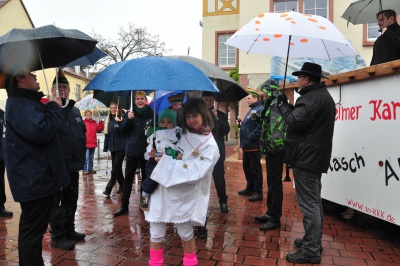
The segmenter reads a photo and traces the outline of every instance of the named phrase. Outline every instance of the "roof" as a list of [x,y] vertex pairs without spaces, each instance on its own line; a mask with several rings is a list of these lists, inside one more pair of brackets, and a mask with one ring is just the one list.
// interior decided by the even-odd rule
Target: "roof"
[[[27,15],[30,22],[33,28],[35,27],[33,22],[29,14],[27,9],[22,0],[19,0],[25,11],[26,15]],[[0,0],[0,9],[8,3],[12,1],[13,0]]]

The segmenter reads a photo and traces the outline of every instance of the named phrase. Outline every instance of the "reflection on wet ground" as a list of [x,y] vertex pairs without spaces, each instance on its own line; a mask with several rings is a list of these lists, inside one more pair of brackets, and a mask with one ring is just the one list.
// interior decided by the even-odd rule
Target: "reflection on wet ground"
[[[245,188],[245,180],[241,162],[237,160],[234,146],[227,146],[226,177],[229,213],[225,214],[220,213],[217,195],[213,184],[211,190],[211,198],[209,208],[208,239],[196,239],[196,246],[198,251],[199,265],[211,266],[244,265],[293,265],[285,261],[285,255],[296,250],[293,244],[294,239],[302,236],[303,231],[301,211],[296,201],[295,191],[291,182],[284,182],[284,196],[282,224],[281,229],[266,232],[258,230],[261,224],[255,222],[253,216],[266,213],[266,188],[264,184],[264,200],[260,202],[249,202],[246,197],[237,195],[237,191]],[[149,227],[138,205],[140,182],[140,174],[136,175],[129,208],[129,214],[114,218],[111,213],[119,208],[121,194],[117,194],[117,185],[108,199],[102,193],[110,176],[110,163],[103,159],[95,161],[95,169],[99,169],[96,175],[80,176],[80,194],[76,219],[76,230],[87,234],[85,241],[77,242],[74,251],[65,251],[50,247],[50,233],[45,234],[43,244],[43,256],[46,265],[146,265],[149,257]],[[361,214],[350,220],[345,220],[341,216],[325,213],[324,222],[322,264],[331,265],[400,265],[400,253],[399,228]],[[18,265],[18,252],[17,245],[20,210],[19,204],[13,202],[8,189],[6,208],[14,212],[14,218],[0,218],[0,265]],[[178,265],[182,263],[183,252],[180,239],[170,226],[165,244],[165,265]],[[263,163],[264,173],[265,180],[265,163]]]

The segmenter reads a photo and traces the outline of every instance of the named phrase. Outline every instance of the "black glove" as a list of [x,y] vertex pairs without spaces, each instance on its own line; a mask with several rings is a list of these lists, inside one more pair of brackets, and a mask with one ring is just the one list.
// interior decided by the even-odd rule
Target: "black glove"
[[286,95],[284,93],[280,94],[277,98],[277,104],[278,108],[281,108],[282,105],[287,104],[288,104],[288,100]]
[[103,149],[103,152],[108,152],[108,150],[107,149]]

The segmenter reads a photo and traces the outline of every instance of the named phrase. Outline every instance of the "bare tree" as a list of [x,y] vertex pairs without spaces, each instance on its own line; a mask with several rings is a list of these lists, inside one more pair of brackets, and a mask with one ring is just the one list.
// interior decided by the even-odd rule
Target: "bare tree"
[[128,23],[128,28],[120,27],[117,40],[106,39],[101,35],[94,32],[92,34],[93,38],[98,39],[98,47],[108,55],[97,62],[96,65],[97,71],[100,71],[106,67],[116,62],[123,61],[129,59],[138,58],[146,56],[155,55],[161,56],[165,51],[165,43],[159,40],[159,35],[151,35],[146,28],[135,27],[134,23]]

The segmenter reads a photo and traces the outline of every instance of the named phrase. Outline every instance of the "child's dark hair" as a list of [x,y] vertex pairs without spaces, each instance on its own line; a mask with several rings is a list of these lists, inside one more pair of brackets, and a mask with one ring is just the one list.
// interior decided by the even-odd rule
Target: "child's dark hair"
[[198,98],[191,98],[184,104],[183,111],[183,116],[184,122],[182,125],[182,134],[186,134],[188,127],[187,123],[186,122],[186,115],[189,114],[199,114],[202,116],[203,124],[204,125],[211,128],[210,129],[211,131],[214,126],[214,122],[210,114],[210,111],[203,100]]

